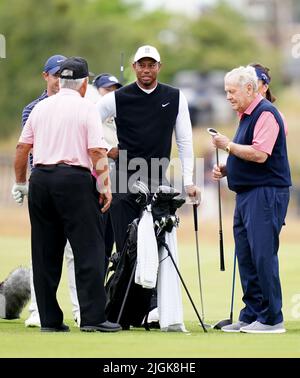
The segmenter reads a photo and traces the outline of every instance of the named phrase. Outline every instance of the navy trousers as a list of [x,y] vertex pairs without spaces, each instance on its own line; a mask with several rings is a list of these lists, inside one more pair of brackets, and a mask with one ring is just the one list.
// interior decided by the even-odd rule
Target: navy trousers
[[250,323],[256,320],[264,324],[274,325],[283,321],[282,308],[282,299],[278,260],[279,236],[287,211],[289,200],[289,188],[271,187],[258,187],[249,191],[237,194],[236,199],[236,206],[234,218],[234,230],[235,246],[238,262],[245,307],[240,312],[239,320],[248,323]]

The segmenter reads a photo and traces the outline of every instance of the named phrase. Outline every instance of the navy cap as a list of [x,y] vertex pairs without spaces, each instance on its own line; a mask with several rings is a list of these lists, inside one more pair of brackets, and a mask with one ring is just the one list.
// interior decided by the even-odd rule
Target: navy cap
[[118,79],[114,76],[108,73],[104,73],[106,74],[100,74],[93,80],[93,84],[97,89],[100,88],[107,88],[111,86],[116,85],[118,89],[119,88],[123,85],[119,83]]
[[48,73],[52,75],[57,73],[59,70],[62,63],[63,62],[66,60],[66,57],[61,55],[56,55],[49,57],[44,66],[44,72]]
[[259,68],[260,67],[255,67],[256,74],[259,80],[262,80],[265,84],[269,84],[271,80],[270,79],[270,78],[263,69]]
[[88,64],[86,60],[80,57],[70,57],[65,60],[61,65],[60,70],[60,78],[74,80],[88,77],[89,75]]

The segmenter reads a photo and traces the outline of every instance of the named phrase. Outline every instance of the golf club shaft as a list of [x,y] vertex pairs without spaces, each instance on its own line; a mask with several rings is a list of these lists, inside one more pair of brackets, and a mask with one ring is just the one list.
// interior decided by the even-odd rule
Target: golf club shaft
[[124,82],[124,52],[121,52],[120,59],[120,82],[123,86]]
[[194,225],[196,242],[197,262],[198,274],[198,278],[200,294],[201,307],[202,315],[202,319],[204,322],[204,308],[202,290],[201,276],[200,263],[199,247],[198,234],[198,223],[197,206],[195,203],[193,206],[194,221]]
[[[217,183],[218,185],[218,200],[219,220],[219,239],[220,259],[220,269],[221,271],[225,271],[224,252],[223,236],[222,219],[221,200],[221,192],[220,183],[219,179]],[[219,166],[219,158],[218,149],[216,149],[216,158],[217,166]]]
[[233,275],[232,286],[231,304],[230,313],[230,319],[232,323],[233,321],[233,313],[234,299],[235,285],[236,267],[236,263],[237,257],[235,252],[234,257]]
[[136,260],[132,271],[131,274],[129,282],[125,293],[124,297],[119,313],[117,320],[117,323],[119,323],[121,319],[123,312],[127,299],[132,282],[134,277],[135,271],[136,270],[137,260]]

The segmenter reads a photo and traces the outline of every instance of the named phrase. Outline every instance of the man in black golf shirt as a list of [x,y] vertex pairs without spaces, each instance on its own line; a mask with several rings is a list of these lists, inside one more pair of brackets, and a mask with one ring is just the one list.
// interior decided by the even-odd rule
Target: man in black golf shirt
[[[160,55],[155,47],[147,45],[139,48],[134,56],[133,65],[137,81],[106,95],[97,104],[102,120],[110,116],[115,117],[119,144],[119,157],[116,163],[116,176],[115,191],[111,208],[112,221],[114,230],[117,250],[121,251],[125,240],[128,224],[140,215],[140,208],[135,201],[135,195],[129,191],[135,177],[139,177],[151,187],[151,192],[155,191],[158,185],[166,182],[165,174],[170,158],[173,131],[175,131],[176,140],[182,165],[184,185],[187,195],[196,201],[199,190],[193,183],[193,158],[192,131],[187,102],[182,92],[177,89],[157,81],[157,76],[161,67]],[[154,160],[164,159],[164,165],[158,170],[152,167]],[[135,175],[137,171],[143,172],[139,175]]]

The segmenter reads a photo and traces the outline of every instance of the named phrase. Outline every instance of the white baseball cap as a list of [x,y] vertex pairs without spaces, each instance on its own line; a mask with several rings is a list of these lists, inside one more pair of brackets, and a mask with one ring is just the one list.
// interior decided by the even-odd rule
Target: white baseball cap
[[139,47],[135,54],[134,59],[134,63],[138,61],[143,58],[147,58],[145,57],[151,58],[158,62],[160,62],[160,56],[156,48],[152,46],[148,45],[147,45]]

